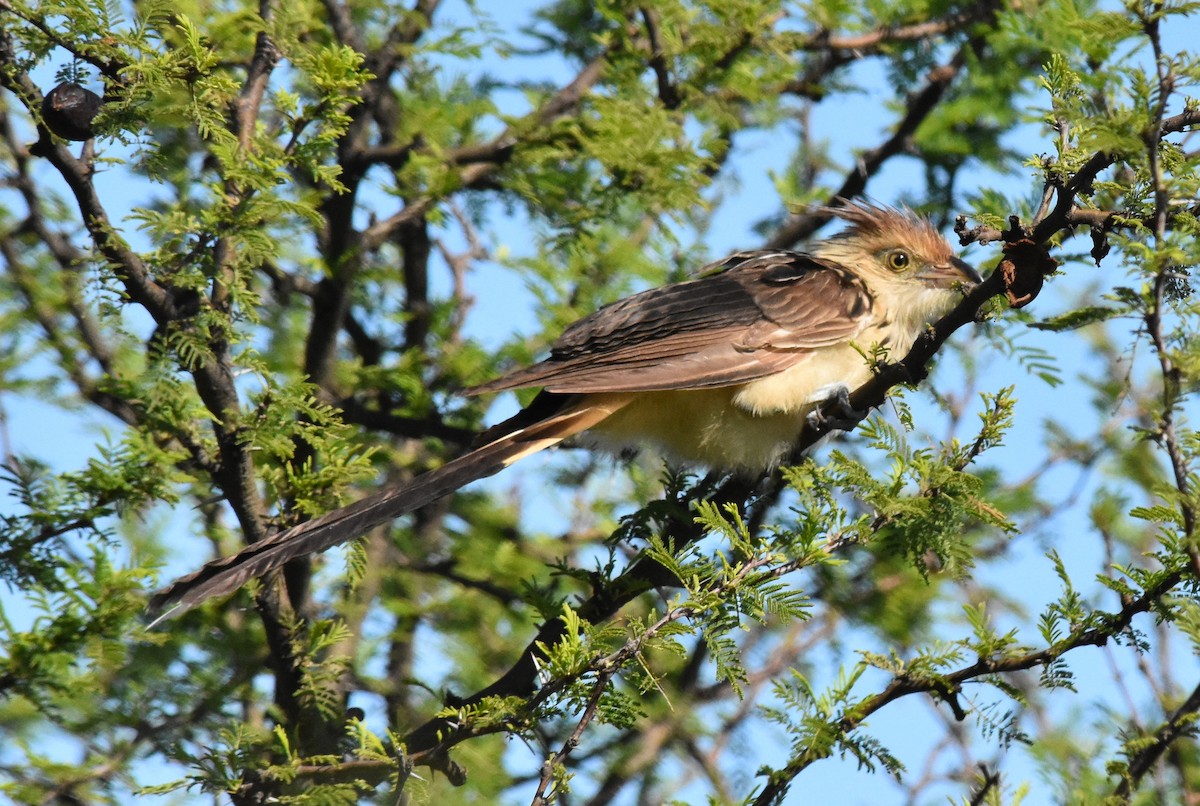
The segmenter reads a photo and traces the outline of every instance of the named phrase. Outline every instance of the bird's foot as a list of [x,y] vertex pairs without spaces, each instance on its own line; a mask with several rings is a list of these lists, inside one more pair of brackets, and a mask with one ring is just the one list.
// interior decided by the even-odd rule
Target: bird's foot
[[867,415],[868,411],[855,409],[850,403],[848,387],[839,386],[830,397],[825,400],[806,416],[808,427],[820,435],[834,430],[845,431],[853,430]]

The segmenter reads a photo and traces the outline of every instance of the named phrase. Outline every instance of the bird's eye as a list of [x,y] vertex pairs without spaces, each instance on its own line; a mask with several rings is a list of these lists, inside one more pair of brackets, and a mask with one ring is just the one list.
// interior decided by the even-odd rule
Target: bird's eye
[[903,250],[895,250],[888,253],[885,257],[885,261],[887,266],[894,271],[901,271],[905,269],[909,266],[911,259],[909,253]]

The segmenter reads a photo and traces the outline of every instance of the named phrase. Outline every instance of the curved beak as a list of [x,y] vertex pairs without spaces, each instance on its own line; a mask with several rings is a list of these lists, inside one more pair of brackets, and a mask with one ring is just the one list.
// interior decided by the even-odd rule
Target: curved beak
[[956,284],[961,284],[970,287],[982,282],[983,278],[975,268],[966,262],[956,257],[952,257],[949,263],[931,267],[920,274],[921,279],[928,282],[947,287],[952,287]]

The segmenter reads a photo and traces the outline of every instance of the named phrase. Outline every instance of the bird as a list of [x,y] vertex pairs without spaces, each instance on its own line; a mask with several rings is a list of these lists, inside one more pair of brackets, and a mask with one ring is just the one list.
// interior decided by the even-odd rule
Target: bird
[[894,359],[904,356],[922,331],[950,311],[981,278],[928,221],[908,209],[855,200],[825,210],[845,223],[843,230],[802,250],[740,251],[703,268],[694,279],[645,290],[601,308],[566,328],[542,361],[468,390],[475,395],[536,387],[542,390],[519,413],[484,431],[466,453],[411,480],[269,536],[175,581],[152,596],[148,608],[155,624],[236,589],[290,561],[341,544],[569,438],[584,446],[610,451],[649,446],[673,461],[740,473],[765,472],[782,460],[829,399],[848,405],[848,392],[869,381],[881,350]]

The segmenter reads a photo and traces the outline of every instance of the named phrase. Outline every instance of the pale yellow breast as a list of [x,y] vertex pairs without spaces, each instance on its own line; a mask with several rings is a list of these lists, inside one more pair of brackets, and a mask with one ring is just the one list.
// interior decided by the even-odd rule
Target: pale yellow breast
[[631,402],[586,432],[585,442],[612,450],[651,445],[672,459],[719,468],[761,470],[778,463],[796,443],[808,414],[840,384],[852,389],[870,379],[870,369],[859,353],[846,344],[813,352],[794,367],[767,378],[726,388],[637,393]]
[[816,403],[829,397],[836,386],[844,386],[852,390],[868,380],[872,374],[869,365],[860,352],[847,344],[814,351],[794,366],[779,373],[736,387],[732,401],[740,408],[756,415],[769,415],[779,413],[808,413]]
[[777,413],[756,415],[736,404],[733,399],[738,387],[714,389],[670,391],[639,393],[629,404],[585,433],[584,442],[611,450],[649,445],[673,460],[722,468],[763,469],[776,462],[797,437],[803,424],[802,412]]

